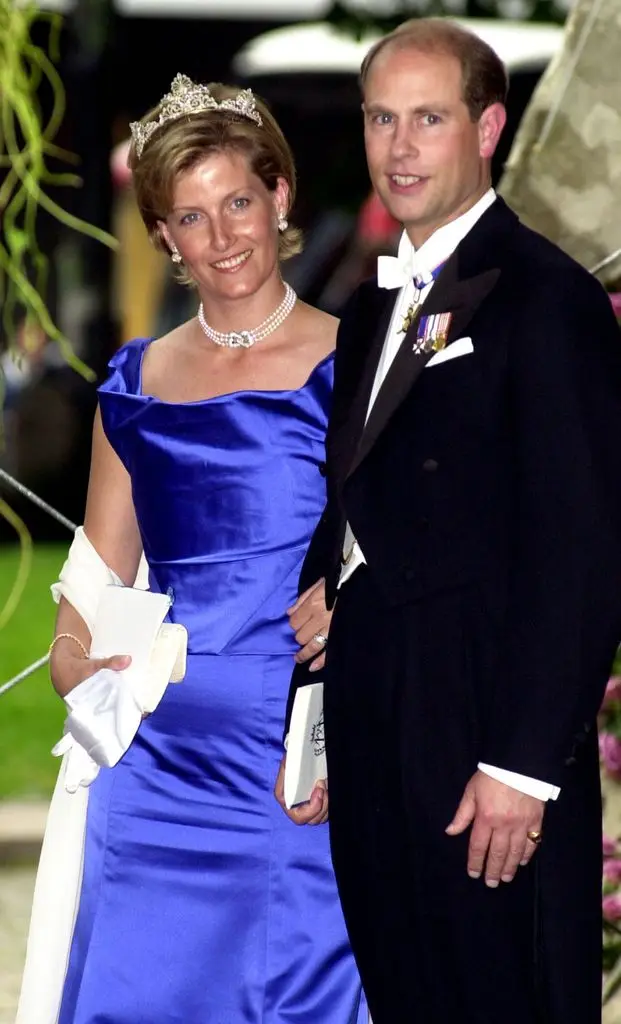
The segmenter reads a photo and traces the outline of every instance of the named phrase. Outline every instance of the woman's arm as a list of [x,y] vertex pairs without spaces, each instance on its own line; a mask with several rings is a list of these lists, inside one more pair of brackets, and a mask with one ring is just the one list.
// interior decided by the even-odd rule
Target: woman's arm
[[102,559],[120,578],[128,587],[134,583],[142,550],[142,545],[133,504],[130,476],[105,436],[98,410],[94,425],[91,463],[84,526],[86,534]]
[[[84,527],[87,537],[108,567],[113,570],[126,585],[132,585],[135,579],[142,551],[142,544],[134,511],[129,474],[107,440],[98,410],[94,422],[91,464]],[[129,660],[121,655],[101,660],[85,659],[78,643],[69,637],[62,637],[54,646],[50,659],[50,673],[53,685],[60,696],[64,696],[77,685],[103,667],[119,670],[127,666]],[[90,632],[83,618],[69,602],[61,597],[55,628],[55,638],[67,633],[78,639],[87,651],[90,645]]]

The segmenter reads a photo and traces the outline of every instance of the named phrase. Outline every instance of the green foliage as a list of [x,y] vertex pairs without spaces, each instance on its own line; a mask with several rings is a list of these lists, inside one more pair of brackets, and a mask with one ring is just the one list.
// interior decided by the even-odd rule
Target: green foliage
[[[43,668],[0,697],[0,798],[18,799],[50,796],[58,769],[58,761],[50,755],[51,748],[61,735],[65,711],[63,704],[53,691],[46,668]],[[33,564],[23,595],[8,627],[0,632],[0,685],[45,654],[53,634],[55,607],[49,591],[50,584],[55,580],[66,554],[67,546],[37,545],[34,551]],[[0,547],[0,606],[5,602],[20,559],[18,546]]]
[[[57,14],[40,10],[34,0],[0,0],[0,305],[3,333],[16,359],[28,352],[31,341],[36,344],[41,335],[57,344],[68,364],[91,381],[95,375],[76,355],[70,342],[54,322],[45,302],[49,260],[37,242],[37,213],[43,210],[65,226],[113,247],[117,244],[112,236],[63,209],[48,193],[52,187],[80,186],[81,180],[76,174],[52,169],[51,164],[75,164],[75,157],[54,143],[65,112],[65,91],[56,67],[59,57],[59,37],[62,20]],[[23,523],[4,501],[0,499],[0,515],[12,525],[20,538],[21,554],[16,570],[12,589],[0,605],[0,631],[4,628],[14,612],[26,582],[31,555],[30,537]],[[33,26],[41,21],[49,26],[47,50],[33,43]],[[46,122],[43,116],[41,98],[45,93],[52,96],[52,109]],[[0,448],[3,444],[2,429],[3,379],[0,368]]]
[[[52,320],[44,302],[49,261],[37,243],[36,222],[38,209],[43,209],[65,225],[111,246],[117,245],[112,236],[70,214],[48,195],[49,186],[78,186],[82,182],[76,174],[50,170],[50,158],[75,164],[75,157],[54,144],[65,110],[65,92],[56,68],[61,20],[57,14],[40,11],[34,3],[21,0],[0,0],[0,166],[5,172],[0,182],[0,300],[4,332],[9,341],[13,340],[23,310],[26,317],[26,339],[29,327],[41,329],[47,337],[57,343],[68,363],[90,380],[92,373],[76,356],[69,341]],[[37,21],[49,22],[49,43],[47,52],[32,42],[32,26]],[[53,97],[52,111],[46,124],[43,120],[40,99],[42,89],[49,89]]]

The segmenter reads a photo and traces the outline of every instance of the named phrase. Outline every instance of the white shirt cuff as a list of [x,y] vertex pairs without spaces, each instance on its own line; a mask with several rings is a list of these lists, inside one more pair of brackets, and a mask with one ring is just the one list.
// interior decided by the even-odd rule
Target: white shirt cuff
[[530,796],[543,801],[556,800],[560,792],[559,787],[524,775],[479,762],[478,769],[492,778]]
[[367,563],[358,544],[355,543],[348,560],[342,567],[337,587],[338,590],[353,574],[359,566]]

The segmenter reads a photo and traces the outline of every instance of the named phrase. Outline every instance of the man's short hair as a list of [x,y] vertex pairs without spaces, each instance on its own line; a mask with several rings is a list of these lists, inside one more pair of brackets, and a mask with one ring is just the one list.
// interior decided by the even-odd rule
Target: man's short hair
[[462,71],[463,99],[473,122],[478,121],[485,109],[495,103],[505,103],[508,89],[508,76],[505,66],[494,50],[475,33],[448,19],[438,18],[414,18],[405,22],[374,44],[365,57],[361,67],[360,82],[363,93],[370,68],[379,53],[390,47],[402,49],[411,48],[422,53],[433,53],[453,56],[459,61]]

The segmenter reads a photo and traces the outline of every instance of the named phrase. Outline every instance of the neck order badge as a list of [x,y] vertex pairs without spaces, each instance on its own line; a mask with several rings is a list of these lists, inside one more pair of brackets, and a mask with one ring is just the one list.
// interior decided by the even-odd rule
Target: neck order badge
[[399,333],[405,334],[409,330],[420,310],[421,306],[421,294],[423,289],[434,281],[440,272],[444,264],[442,263],[437,266],[433,271],[420,273],[414,276],[414,293],[412,301],[404,317],[402,326]]

